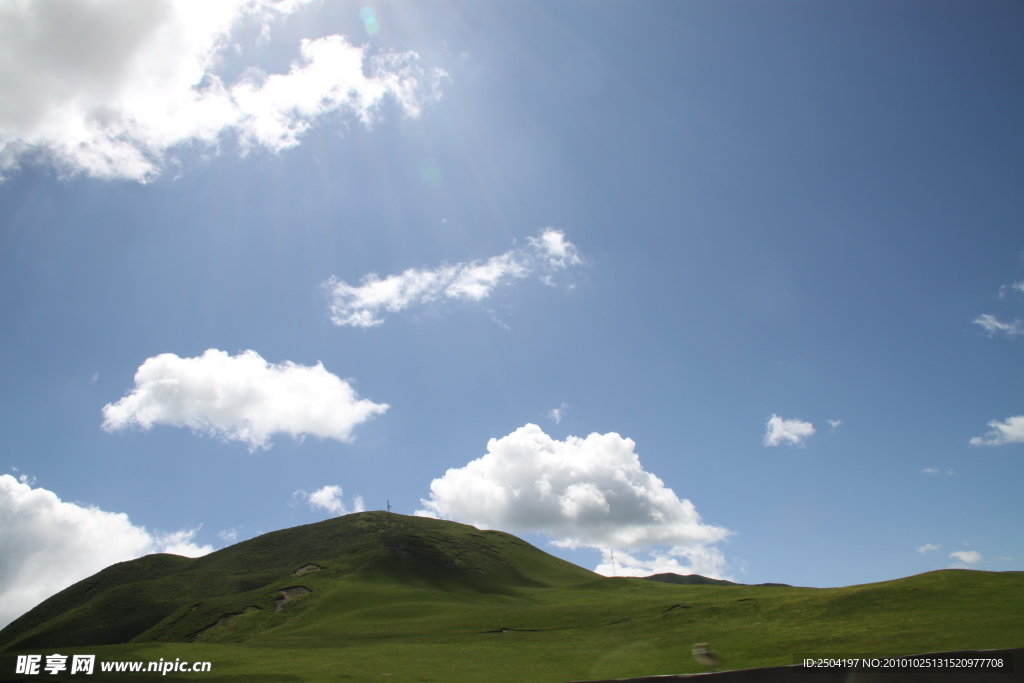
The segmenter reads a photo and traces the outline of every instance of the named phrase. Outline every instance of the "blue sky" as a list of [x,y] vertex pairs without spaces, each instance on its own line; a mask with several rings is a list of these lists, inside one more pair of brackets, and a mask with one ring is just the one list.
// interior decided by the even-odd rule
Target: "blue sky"
[[0,10],[6,46],[0,55],[0,352],[2,576],[8,621],[56,590],[108,564],[159,549],[196,555],[244,538],[362,508],[440,516],[517,533],[548,551],[604,573],[696,572],[742,581],[831,586],[886,580],[953,565],[995,571],[1023,570],[1024,405],[1019,389],[1024,329],[1024,90],[1024,7],[1014,2],[516,2],[319,3],[230,0],[197,12],[187,3],[73,2],[73,25],[30,4]]

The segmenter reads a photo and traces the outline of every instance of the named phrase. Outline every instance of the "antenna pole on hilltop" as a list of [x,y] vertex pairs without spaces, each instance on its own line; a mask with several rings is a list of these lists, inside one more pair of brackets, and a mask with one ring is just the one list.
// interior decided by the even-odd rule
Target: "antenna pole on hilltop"
[[386,515],[387,532],[390,537],[391,534],[391,514],[392,508],[388,499],[387,502],[387,517]]

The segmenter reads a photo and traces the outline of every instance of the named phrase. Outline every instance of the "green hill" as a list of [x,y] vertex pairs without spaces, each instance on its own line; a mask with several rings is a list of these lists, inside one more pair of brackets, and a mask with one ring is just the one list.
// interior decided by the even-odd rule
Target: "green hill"
[[[598,579],[597,575],[547,554],[513,536],[446,521],[368,511],[313,524],[269,533],[196,559],[160,554],[116,564],[48,599],[0,632],[0,647],[24,649],[162,641],[189,642],[210,637],[206,629],[215,623],[222,632],[225,618],[248,613],[246,634],[285,623],[279,604],[298,603],[301,595],[316,593],[303,601],[316,602],[357,585],[362,593],[377,586],[398,584],[415,595],[427,591],[446,596],[509,595],[522,588],[563,586]],[[306,588],[286,600],[282,589]],[[298,610],[289,604],[289,614]]]
[[[831,589],[683,583],[602,577],[547,554],[513,536],[444,521],[370,511],[264,535],[196,559],[159,554],[115,565],[57,594],[0,631],[0,680],[14,670],[13,653],[91,653],[100,660],[212,661],[211,674],[179,674],[179,679],[292,681],[399,679],[429,681],[568,681],[703,671],[690,655],[691,644],[710,641],[728,669],[791,664],[795,653],[901,653],[1024,646],[1024,573],[944,570],[882,583]],[[131,681],[130,674],[118,674],[110,680]]]

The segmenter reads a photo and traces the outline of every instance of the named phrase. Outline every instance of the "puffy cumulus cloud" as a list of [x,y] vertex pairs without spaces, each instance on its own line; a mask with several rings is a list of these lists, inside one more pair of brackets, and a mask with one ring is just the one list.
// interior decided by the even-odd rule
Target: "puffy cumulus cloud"
[[361,496],[356,496],[353,501],[353,506],[350,511],[344,504],[342,498],[343,491],[341,486],[334,485],[327,485],[311,493],[301,490],[295,492],[296,495],[305,499],[312,509],[322,509],[335,516],[347,514],[351,512],[361,512],[365,510],[364,502]]
[[1013,337],[1024,334],[1024,326],[1019,319],[1008,323],[1000,321],[996,316],[989,314],[982,314],[972,322],[982,327],[991,337],[999,332],[1003,332],[1009,336]]
[[486,260],[440,266],[433,269],[411,269],[381,279],[375,272],[366,275],[358,287],[332,277],[322,285],[329,297],[330,318],[338,326],[373,327],[383,324],[383,313],[399,312],[414,305],[449,299],[479,301],[489,296],[496,287],[507,284],[536,272],[545,283],[552,284],[554,273],[582,263],[578,248],[567,240],[562,232],[547,227],[536,237],[528,237],[527,244]]
[[795,419],[786,420],[774,414],[767,422],[767,430],[762,442],[766,446],[777,446],[785,441],[792,444],[801,445],[805,439],[815,434],[815,429],[811,423]]
[[374,416],[385,412],[390,406],[358,398],[354,389],[345,381],[325,370],[322,364],[304,366],[289,362],[270,364],[251,349],[231,357],[224,351],[209,349],[200,357],[184,358],[168,353],[149,358],[137,370],[134,390],[117,402],[103,407],[103,430],[116,431],[135,426],[148,431],[154,424],[187,427],[196,432],[247,444],[250,450],[270,448],[269,437],[276,433],[286,433],[300,439],[308,434],[349,442],[355,427]]
[[166,534],[150,533],[143,527],[133,525],[126,514],[109,512],[62,501],[52,492],[6,475],[0,475],[0,627],[4,626],[48,597],[112,564],[159,552],[166,552],[193,557],[212,552],[210,545],[198,546],[192,541],[197,530],[183,530]]
[[995,446],[1013,443],[1024,443],[1024,416],[1013,416],[1002,422],[993,420],[987,424],[993,429],[981,437],[973,437],[970,441],[971,446]]
[[301,41],[298,56],[286,73],[267,74],[251,66],[234,83],[223,80],[228,54],[245,54],[236,38],[247,23],[263,24],[263,39],[269,38],[270,24],[308,4],[310,0],[59,0],[46,2],[11,0],[0,3],[0,170],[12,170],[26,157],[54,162],[62,172],[145,181],[158,174],[175,151],[192,144],[214,148],[222,135],[234,133],[244,148],[258,146],[275,152],[296,145],[303,133],[328,113],[341,112],[371,124],[385,99],[395,100],[407,116],[417,117],[426,102],[439,97],[443,70],[422,67],[415,52],[372,54],[336,35]]
[[976,551],[956,551],[949,555],[950,559],[958,560],[954,566],[962,567],[976,564],[982,560],[981,554]]
[[[733,533],[724,528],[705,524],[689,499],[680,499],[661,479],[643,469],[632,441],[614,433],[574,437],[561,441],[551,438],[536,425],[528,424],[509,435],[488,441],[487,454],[432,481],[430,498],[416,514],[450,519],[478,526],[517,532],[538,532],[549,536],[555,546],[570,548],[598,548],[606,555],[598,570],[611,574],[610,553],[614,551],[618,563],[642,573],[653,567],[671,567],[679,573],[692,573],[696,567],[713,576],[721,576],[725,562],[713,545]],[[678,558],[689,559],[690,566],[679,565]],[[652,555],[641,559],[640,552]]]
[[921,546],[917,547],[917,551],[921,554],[925,554],[932,551],[940,549],[941,546],[932,544],[926,544]]

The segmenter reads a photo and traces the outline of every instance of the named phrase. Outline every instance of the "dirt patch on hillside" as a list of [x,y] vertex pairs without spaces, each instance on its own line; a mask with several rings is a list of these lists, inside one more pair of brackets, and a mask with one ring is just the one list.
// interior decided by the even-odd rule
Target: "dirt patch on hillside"
[[279,613],[288,602],[294,598],[310,593],[310,589],[303,586],[288,587],[277,591],[282,597],[276,601],[275,609],[275,613]]
[[224,630],[237,618],[245,614],[260,610],[261,608],[257,606],[251,606],[242,612],[227,613],[221,616],[215,623],[196,632],[187,637],[190,642],[202,642]]

